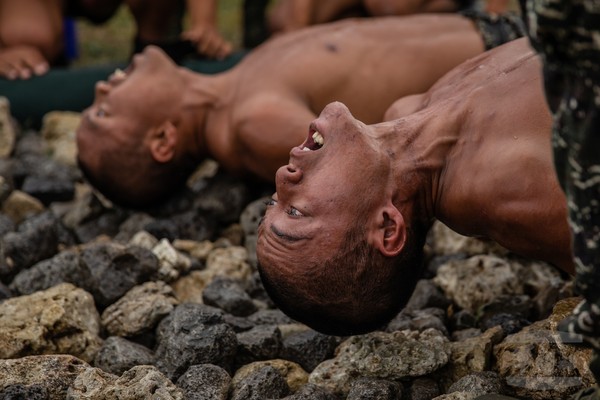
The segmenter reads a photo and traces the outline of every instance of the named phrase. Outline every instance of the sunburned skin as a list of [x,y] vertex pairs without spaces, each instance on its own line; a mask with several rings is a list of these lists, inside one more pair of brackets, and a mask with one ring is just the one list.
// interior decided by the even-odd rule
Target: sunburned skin
[[[372,316],[376,308],[382,319],[391,318],[402,304],[388,304],[389,312],[381,312],[378,301],[404,285],[410,271],[420,268],[418,264],[389,267],[401,269],[396,286],[367,288],[378,295],[359,306],[355,305],[356,290],[366,285],[362,280],[382,273],[382,267],[369,267],[369,262],[358,266],[355,260],[342,258],[339,264],[320,269],[343,245],[349,232],[356,231],[356,219],[364,215],[364,239],[377,253],[391,259],[399,257],[407,251],[411,232],[417,231],[416,243],[421,243],[433,220],[438,219],[459,233],[492,239],[517,254],[546,261],[572,274],[573,266],[565,198],[554,173],[551,150],[551,117],[545,102],[541,80],[541,63],[526,39],[519,39],[467,61],[444,76],[425,94],[398,100],[386,114],[387,122],[369,126],[356,119],[342,103],[330,103],[310,126],[305,142],[290,152],[289,162],[277,171],[276,192],[259,229],[257,253],[261,275],[272,296],[295,318],[327,333],[356,333],[373,326]],[[300,246],[291,246],[282,236],[273,234],[274,227],[287,235],[301,231],[306,238]],[[357,277],[345,289],[337,284],[344,274]],[[353,323],[334,321],[337,313]],[[336,287],[335,297],[331,297],[325,287]],[[314,133],[323,140],[322,145],[314,145]]]

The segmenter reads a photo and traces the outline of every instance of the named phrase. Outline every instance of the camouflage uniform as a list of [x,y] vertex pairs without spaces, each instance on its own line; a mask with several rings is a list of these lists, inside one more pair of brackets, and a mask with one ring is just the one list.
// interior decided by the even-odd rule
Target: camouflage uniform
[[[562,322],[560,328],[570,332],[582,334],[585,341],[596,349],[596,358],[600,348],[600,214],[600,2],[596,0],[526,0],[526,20],[532,45],[540,54],[543,60],[544,83],[547,101],[554,116],[553,137],[554,162],[559,180],[567,198],[576,270],[575,291],[584,297],[584,301],[574,310],[573,316]],[[590,365],[598,380],[599,376],[596,360]]]

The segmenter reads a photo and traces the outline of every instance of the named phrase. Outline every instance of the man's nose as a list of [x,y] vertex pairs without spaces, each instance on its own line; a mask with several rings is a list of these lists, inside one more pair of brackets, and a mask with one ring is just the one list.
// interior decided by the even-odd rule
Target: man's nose
[[301,182],[303,175],[302,171],[296,167],[290,164],[282,167],[277,171],[276,176],[276,183],[279,189],[289,184],[297,184]]
[[348,108],[345,104],[336,101],[328,104],[322,111],[321,114],[322,117],[338,117],[344,115],[350,115],[350,112]]
[[106,95],[110,90],[111,86],[108,82],[104,81],[100,81],[96,83],[95,88],[95,94],[97,99],[102,97]]

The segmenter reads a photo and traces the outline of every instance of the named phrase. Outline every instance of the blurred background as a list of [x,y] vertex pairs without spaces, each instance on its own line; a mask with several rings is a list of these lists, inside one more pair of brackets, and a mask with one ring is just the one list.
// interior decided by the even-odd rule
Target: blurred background
[[[133,18],[126,6],[121,6],[117,14],[107,23],[100,25],[95,25],[83,19],[76,19],[75,24],[77,32],[78,48],[79,52],[78,58],[71,63],[75,66],[85,66],[93,64],[103,64],[126,63],[131,53],[135,28]],[[218,28],[224,38],[232,42],[237,50],[241,47],[243,28],[242,24],[243,0],[218,0]]]

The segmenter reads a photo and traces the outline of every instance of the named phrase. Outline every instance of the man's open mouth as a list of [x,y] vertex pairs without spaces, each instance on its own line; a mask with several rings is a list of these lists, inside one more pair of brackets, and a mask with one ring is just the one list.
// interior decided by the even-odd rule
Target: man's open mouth
[[303,145],[302,146],[302,150],[305,151],[313,151],[318,150],[323,146],[324,142],[324,137],[317,131],[309,131],[309,134],[307,139]]

